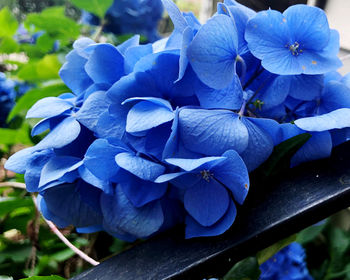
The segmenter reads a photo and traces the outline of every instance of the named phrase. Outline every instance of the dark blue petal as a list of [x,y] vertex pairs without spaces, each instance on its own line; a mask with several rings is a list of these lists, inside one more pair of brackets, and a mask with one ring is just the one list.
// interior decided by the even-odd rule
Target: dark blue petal
[[124,194],[118,185],[114,196],[102,194],[101,199],[101,206],[104,218],[104,223],[112,233],[115,232],[120,232],[129,234],[139,238],[145,238],[159,230],[164,221],[164,218],[160,202],[159,201],[148,204],[140,208],[134,207]]
[[327,113],[332,111],[335,110],[343,108],[350,108],[350,88],[343,84],[343,83],[335,81],[330,81],[330,82],[326,84],[324,90],[321,101],[320,108],[320,113]]
[[232,82],[236,69],[236,62],[238,43],[237,30],[233,21],[231,18],[225,15],[216,15],[200,28],[189,47],[187,52],[191,65],[201,81],[210,87],[217,89],[221,89],[227,87]]
[[295,76],[283,76],[276,78],[278,79],[282,77],[288,77],[283,79],[288,80],[289,86],[290,86],[289,91],[289,95],[294,98],[305,101],[310,101],[319,98],[322,92],[324,84],[323,79],[324,79],[323,75],[297,75]]
[[186,237],[187,239],[197,237],[212,236],[216,236],[221,234],[228,230],[232,225],[236,217],[237,211],[235,206],[233,202],[230,200],[229,208],[225,214],[218,222],[211,226],[207,227],[205,227],[200,224],[190,216],[186,216]]
[[199,223],[203,226],[211,226],[221,219],[227,210],[229,206],[230,200],[227,190],[219,183],[213,179],[206,180],[202,179],[196,184],[192,187],[186,190],[184,198],[184,205],[187,212]]
[[234,150],[229,150],[223,154],[223,158],[224,157],[228,158],[214,167],[211,171],[215,179],[226,186],[232,193],[235,200],[242,205],[248,193],[250,183],[248,171],[243,161],[239,155]]
[[134,177],[126,181],[119,184],[125,194],[135,207],[141,207],[145,205],[150,202],[154,201],[161,198],[165,193],[167,189],[168,183],[155,183],[141,180],[136,177]]

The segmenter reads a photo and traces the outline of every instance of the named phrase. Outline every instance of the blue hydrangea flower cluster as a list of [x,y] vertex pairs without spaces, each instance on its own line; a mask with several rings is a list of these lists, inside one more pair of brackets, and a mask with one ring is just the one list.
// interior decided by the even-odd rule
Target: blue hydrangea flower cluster
[[305,252],[302,246],[298,243],[291,243],[290,245],[284,248],[260,266],[261,273],[260,278],[262,280],[311,280],[313,279],[310,275],[305,262]]
[[1,128],[6,127],[6,120],[8,115],[15,104],[16,98],[17,98],[23,95],[30,87],[25,83],[18,82],[10,79],[6,77],[5,73],[0,72],[0,126]]
[[[123,34],[140,34],[146,37],[149,42],[153,42],[159,39],[157,28],[158,23],[162,17],[163,11],[163,6],[161,0],[114,0],[113,4],[107,11],[105,19],[107,23],[105,24],[104,31],[120,35]],[[81,23],[92,25],[100,25],[100,19],[96,16],[86,11],[82,11]]]
[[292,6],[282,14],[272,10],[257,13],[231,0],[218,4],[218,12],[202,26],[192,13],[182,13],[171,0],[162,0],[174,24],[174,30],[171,35],[152,44],[140,45],[138,35],[116,47],[110,44],[98,44],[87,38],[77,39],[60,72],[60,76],[72,92],[38,101],[29,111],[27,117],[43,119],[33,128],[32,134],[36,135],[51,130],[36,146],[18,152],[7,161],[6,168],[24,174],[28,191],[39,193],[38,203],[44,216],[61,227],[75,225],[80,232],[106,231],[125,240],[146,238],[180,223],[186,223],[186,238],[219,235],[229,229],[235,220],[238,206],[244,202],[249,190],[249,172],[261,165],[272,153],[274,146],[296,135],[307,132],[313,136],[292,158],[292,166],[307,161],[329,156],[333,147],[349,139],[350,117],[350,76],[341,77],[335,70],[342,64],[338,58],[339,40],[337,31],[329,29],[325,13],[318,8],[302,5]]

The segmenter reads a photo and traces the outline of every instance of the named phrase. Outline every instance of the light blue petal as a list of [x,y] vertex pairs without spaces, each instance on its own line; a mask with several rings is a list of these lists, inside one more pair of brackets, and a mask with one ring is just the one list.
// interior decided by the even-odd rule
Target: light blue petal
[[186,218],[186,239],[197,237],[216,236],[223,234],[226,231],[230,228],[235,220],[237,212],[236,208],[233,202],[230,199],[230,204],[228,209],[224,216],[216,223],[213,225],[209,227],[205,227],[201,225],[192,218],[191,216],[187,215]]
[[174,25],[175,30],[181,33],[183,32],[188,25],[180,10],[172,0],[162,0],[162,2],[170,17]]
[[170,103],[167,102],[169,106],[164,106],[164,104],[160,105],[155,103],[151,101],[141,101],[132,107],[127,116],[126,131],[132,134],[132,133],[144,131],[153,128],[170,121],[174,119],[174,113],[172,110]]
[[88,169],[83,165],[78,168],[79,174],[82,180],[83,180],[87,183],[102,190],[103,192],[107,194],[111,194],[112,192],[112,183],[109,181],[105,181],[98,178]]
[[238,44],[237,31],[234,23],[232,19],[225,15],[216,15],[200,28],[189,47],[187,53],[190,62],[195,72],[203,83],[212,88],[219,89],[226,88],[231,83],[236,72],[236,61]]
[[226,151],[232,149],[240,153],[246,149],[248,145],[248,131],[244,124],[243,125],[238,115],[230,111],[220,110],[187,109],[186,109],[184,109],[179,111],[179,130],[181,139],[185,147],[193,152],[204,153],[207,155],[221,155]]
[[321,115],[317,116],[299,119],[295,121],[295,125],[304,130],[309,131],[319,131],[317,132],[325,131],[333,129],[339,129],[343,128],[350,127],[350,109],[346,108],[342,108],[344,109],[339,109],[326,114]]
[[28,160],[32,157],[32,153],[36,150],[32,147],[31,147],[19,151],[12,155],[6,162],[4,167],[7,169],[20,174],[24,174],[26,171],[27,164]]
[[317,50],[321,50],[325,47],[329,41],[330,33],[327,17],[325,13],[322,9],[316,7],[304,5],[293,5],[286,10],[283,14],[289,27],[292,43],[297,42],[302,45],[303,48],[308,49]]
[[248,171],[246,165],[238,154],[238,153],[232,150],[229,150],[223,154],[223,158],[224,157],[228,158],[214,167],[211,171],[215,179],[216,179],[227,187],[227,189],[231,191],[235,199],[239,204],[243,204],[248,192],[250,184]]
[[117,50],[123,55],[125,55],[126,51],[130,48],[136,46],[140,45],[139,44],[140,39],[140,35],[134,35],[129,39],[121,44],[117,46]]
[[88,61],[85,65],[85,69],[88,74],[95,83],[107,83],[112,84],[120,79],[124,74],[124,58],[120,52],[112,45],[108,44],[100,44],[94,47],[93,53],[90,56]]
[[332,147],[332,139],[330,134],[327,130],[323,132],[316,132],[312,133],[312,137],[305,143],[291,159],[291,167],[297,166],[301,163],[309,161],[316,160],[329,157],[331,153]]
[[335,110],[343,108],[350,108],[350,90],[347,86],[340,82],[335,81],[331,81],[325,85],[323,95],[321,100],[320,109],[321,113],[327,113],[332,111]]
[[179,76],[177,80],[178,81],[182,79],[185,74],[189,61],[187,55],[187,50],[189,46],[189,45],[192,41],[194,36],[192,28],[188,27],[183,31],[183,33],[182,44],[180,53],[179,68]]
[[84,102],[82,106],[78,112],[77,111],[76,117],[79,122],[92,131],[95,131],[99,119],[104,112],[107,112],[109,105],[108,101],[106,98],[106,93],[101,91],[97,91],[89,96]]
[[187,172],[176,172],[178,173],[174,173],[164,174],[162,175],[155,179],[157,180],[153,181],[156,183],[161,183],[168,182],[180,176],[187,174]]
[[149,181],[154,181],[158,177],[164,173],[165,167],[161,165],[134,155],[130,153],[121,153],[115,156],[115,160],[118,165],[122,168],[128,171],[141,179]]
[[108,112],[104,112],[100,117],[97,123],[96,128],[96,134],[99,138],[103,138],[114,137],[121,139],[124,136],[125,132],[125,127],[126,113],[125,115],[117,116],[112,115]]
[[195,185],[193,187],[186,190],[184,198],[184,205],[187,212],[199,223],[203,226],[211,226],[221,219],[227,210],[229,206],[230,200],[227,190],[219,183],[214,180],[211,180],[208,182],[204,180],[201,180]]
[[128,74],[132,72],[136,63],[143,57],[153,52],[152,44],[146,44],[148,45],[143,45],[131,47],[125,52],[125,73]]
[[73,108],[74,104],[71,102],[67,100],[62,99],[55,97],[48,97],[40,100],[34,104],[28,112],[26,118],[48,118],[52,117],[57,116],[68,110]]
[[52,120],[51,118],[47,119],[44,119],[38,122],[33,128],[31,132],[31,135],[32,137],[40,134],[51,128],[51,124]]
[[159,201],[148,204],[140,208],[134,207],[131,202],[127,199],[126,195],[122,192],[121,188],[117,186],[115,195],[113,196],[102,194],[101,199],[101,206],[104,218],[104,222],[109,228],[116,232],[121,231],[132,235],[138,238],[144,238],[156,232],[162,225],[164,221],[164,218],[160,202]]
[[302,73],[312,75],[323,74],[332,71],[336,70],[342,66],[343,65],[339,58],[336,56],[331,56],[327,54],[322,55],[322,54],[312,51],[306,50],[302,53],[303,54],[296,57],[300,66],[299,71],[300,69],[300,73]]
[[202,108],[218,108],[235,110],[239,110],[243,102],[243,92],[241,84],[238,76],[235,73],[232,83],[227,87],[223,89],[217,90],[211,88],[207,86],[200,82],[196,86],[196,94]]
[[271,119],[259,118],[249,118],[249,121],[253,123],[257,126],[263,131],[268,133],[272,139],[274,144],[274,145],[278,145],[282,140],[282,137],[283,133],[281,129],[281,124],[280,124],[276,121]]
[[43,187],[47,184],[60,179],[65,175],[68,173],[73,171],[79,168],[83,163],[81,159],[73,157],[67,156],[59,156],[55,157],[52,157],[45,165],[42,169],[41,174],[39,185],[39,189]]
[[210,163],[218,164],[220,162],[226,160],[226,158],[224,157],[204,157],[206,158],[195,159],[175,158],[173,158],[165,159],[166,162],[173,165],[177,166],[186,171],[193,171],[200,168],[205,164]]
[[68,118],[66,118],[53,129],[52,129],[48,135],[35,146],[37,150],[41,149],[54,148],[61,148],[69,144],[75,140],[79,136],[81,129],[80,125],[73,116]]

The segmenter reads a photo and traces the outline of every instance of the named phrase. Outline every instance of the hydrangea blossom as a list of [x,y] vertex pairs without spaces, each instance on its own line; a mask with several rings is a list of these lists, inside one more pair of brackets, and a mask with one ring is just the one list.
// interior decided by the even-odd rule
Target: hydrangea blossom
[[[77,39],[59,74],[71,91],[58,97],[48,97],[37,102],[29,111],[27,117],[43,119],[33,128],[32,135],[39,135],[49,129],[48,134],[36,145],[16,153],[6,162],[6,168],[24,174],[28,191],[39,193],[39,205],[44,216],[62,227],[72,224],[81,232],[106,231],[115,236],[129,241],[139,238],[146,238],[180,223],[186,223],[186,238],[218,235],[228,230],[237,216],[249,190],[249,172],[254,170],[268,159],[276,145],[296,135],[309,132],[313,137],[292,157],[291,166],[328,156],[333,147],[348,140],[350,136],[350,78],[331,71],[341,65],[336,57],[339,47],[337,32],[329,29],[324,13],[316,8],[300,5],[289,8],[283,15],[275,11],[255,12],[231,0],[218,4],[218,12],[202,26],[192,13],[182,13],[171,0],[162,0],[174,24],[174,30],[171,35],[152,44],[139,45],[139,36],[135,36],[117,47],[110,44],[97,44],[89,38]],[[308,59],[316,59],[317,63],[302,69]],[[305,21],[306,15],[315,21],[316,26]]]
[[261,274],[259,279],[264,280],[280,279],[283,280],[311,280],[313,279],[310,275],[305,262],[305,251],[299,243],[292,243],[277,253],[264,263],[260,266]]
[[[115,0],[112,5],[108,10],[106,14],[106,22],[104,29],[107,32],[111,32],[115,34],[141,34],[147,37],[148,41],[152,42],[157,40],[159,37],[157,30],[158,23],[162,16],[163,8],[161,0]],[[100,25],[100,19],[96,16],[83,10],[81,19],[82,23],[93,25]]]

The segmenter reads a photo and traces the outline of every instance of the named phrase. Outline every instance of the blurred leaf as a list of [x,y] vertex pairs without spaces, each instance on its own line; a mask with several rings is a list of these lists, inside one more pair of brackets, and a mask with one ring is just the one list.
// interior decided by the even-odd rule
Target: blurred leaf
[[106,13],[109,8],[113,3],[113,0],[71,0],[71,2],[79,8],[87,11],[97,16],[102,19],[104,18]]
[[0,37],[9,37],[13,36],[16,32],[18,27],[18,23],[16,19],[11,13],[7,7],[4,7],[4,8],[0,10]]
[[20,143],[25,145],[29,145],[33,144],[29,136],[28,126],[27,125],[23,125],[20,129],[14,129],[0,128],[0,134],[1,144],[5,144],[9,145],[18,144]]
[[278,252],[285,247],[296,240],[296,235],[293,235],[289,237],[280,241],[265,249],[257,253],[257,256],[258,262],[260,265],[269,259]]
[[324,229],[325,228],[327,223],[324,223],[320,225],[315,225],[307,228],[298,233],[297,238],[297,240],[296,240],[298,243],[305,244],[314,240],[317,236],[321,234],[321,233]]
[[48,54],[41,59],[37,61],[31,61],[26,65],[22,67],[18,73],[18,77],[23,80],[35,82],[33,81],[56,79],[60,78],[58,74],[61,64],[56,54]]
[[34,276],[27,278],[23,278],[19,280],[64,280],[66,279],[59,276],[53,275],[50,276]]
[[11,244],[7,249],[3,250],[2,251],[0,255],[0,262],[2,262],[6,259],[9,259],[16,263],[23,262],[25,262],[28,257],[29,257],[31,250],[32,246],[29,244]]
[[58,262],[62,262],[65,261],[70,258],[74,256],[76,254],[70,249],[68,248],[58,252],[51,255],[50,254],[50,258],[51,258]]
[[43,52],[46,53],[50,52],[53,48],[54,42],[55,42],[55,38],[53,38],[48,34],[45,33],[38,38],[36,42],[36,46]]
[[0,280],[13,280],[13,278],[9,276],[6,276],[0,275]]
[[39,100],[46,97],[53,96],[58,96],[63,93],[68,92],[69,92],[69,90],[61,81],[60,83],[32,89],[27,92],[19,99],[14,107],[10,113],[8,117],[8,121],[14,118],[15,116],[20,114],[25,115],[28,110]]
[[7,53],[5,54],[15,53],[19,51],[19,46],[15,40],[10,37],[5,37],[1,40],[0,41],[0,53]]
[[249,257],[235,264],[231,270],[224,276],[223,280],[258,280],[261,273],[257,259],[254,257]]
[[273,152],[269,158],[259,169],[264,176],[267,177],[278,174],[282,169],[290,167],[290,160],[295,153],[311,138],[311,134],[307,133],[304,133],[293,137],[281,143],[274,148]]
[[16,198],[0,197],[0,216],[3,216],[20,207],[22,207],[33,206],[33,202],[31,198],[27,197],[21,198]]

